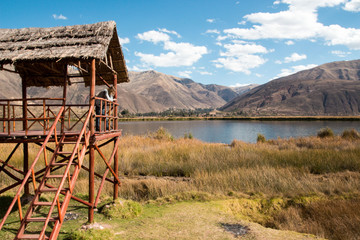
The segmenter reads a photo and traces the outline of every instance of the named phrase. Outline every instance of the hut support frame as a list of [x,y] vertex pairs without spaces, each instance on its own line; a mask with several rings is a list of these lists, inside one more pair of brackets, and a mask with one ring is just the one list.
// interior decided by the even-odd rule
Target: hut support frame
[[[107,110],[113,109],[111,114],[106,117],[98,116],[94,113],[95,103],[95,89],[96,79],[100,77],[96,72],[97,59],[92,59],[89,63],[91,76],[89,110],[83,115],[77,113],[70,107],[66,105],[67,85],[69,78],[67,71],[67,65],[64,65],[63,82],[64,83],[61,104],[55,105],[63,107],[61,112],[52,111],[43,100],[43,113],[37,117],[29,108],[29,99],[27,95],[26,77],[22,81],[22,97],[21,101],[22,113],[21,121],[22,125],[21,135],[16,131],[7,131],[0,136],[0,144],[17,143],[4,161],[0,158],[0,173],[5,174],[16,182],[0,190],[0,194],[21,187],[0,224],[0,230],[14,207],[17,203],[19,210],[23,207],[20,200],[22,191],[24,196],[34,196],[26,213],[19,211],[20,228],[15,239],[20,239],[34,237],[27,233],[27,223],[33,221],[45,221],[44,227],[38,235],[39,239],[55,239],[59,233],[65,212],[71,198],[72,199],[88,207],[88,222],[94,222],[94,210],[98,204],[102,190],[106,181],[113,185],[113,199],[117,200],[120,181],[118,175],[118,150],[121,131],[118,127],[116,102]],[[78,164],[80,169],[89,173],[89,187],[88,191],[89,197],[87,202],[71,194],[75,184],[75,180],[66,180],[67,176],[62,177],[62,182],[68,181],[70,188],[56,187],[44,180],[49,176],[49,163],[36,171],[33,165],[29,167],[29,144],[34,144],[41,147],[38,155],[45,154],[47,161],[52,161],[50,155],[59,166],[52,168],[51,171],[57,171],[61,168],[60,164],[64,164],[71,160],[74,164]],[[71,110],[78,119],[76,124],[83,122],[82,118],[88,115],[88,126],[82,129],[88,128],[88,134],[84,132],[85,136],[78,140],[78,133],[70,128],[66,132],[66,118],[70,117]],[[39,204],[48,204],[53,209],[59,208],[59,215],[54,217],[51,209],[47,218],[35,219],[31,217],[34,213],[32,209]],[[43,191],[51,191],[57,189],[58,195],[64,195],[64,201],[61,205],[57,199],[53,203],[39,203],[39,197]],[[62,152],[65,141],[77,141],[82,142],[86,148],[72,153],[72,157]],[[11,165],[11,160],[14,154],[18,151],[22,145],[23,155],[23,169],[18,169]],[[95,117],[100,117],[104,123],[108,120],[113,122],[112,129],[105,129],[100,133],[95,131]],[[50,113],[56,120],[60,126],[56,131],[56,123],[51,129],[47,129]],[[95,172],[95,166],[99,161],[103,162],[106,168],[104,173]],[[30,135],[34,132],[30,129],[37,123],[43,127],[44,131],[37,131],[38,136]],[[113,145],[111,154],[108,158],[104,155],[100,148]],[[45,232],[50,221],[55,221],[51,235],[47,236]],[[0,120],[7,121],[17,119],[13,116],[8,115]],[[113,74],[113,85],[117,91],[117,75]],[[99,179],[100,183],[95,193],[95,177]],[[84,156],[88,156],[88,168],[84,163]],[[48,145],[47,142],[55,143],[55,148]],[[11,171],[15,172],[23,177],[16,177]],[[109,171],[113,177],[108,177]],[[88,65],[84,61],[81,65]],[[4,112],[9,112],[7,107]],[[66,169],[71,169],[68,164]],[[68,110],[68,116],[64,109]],[[107,86],[109,84],[104,80]],[[88,135],[88,144],[86,140]]]

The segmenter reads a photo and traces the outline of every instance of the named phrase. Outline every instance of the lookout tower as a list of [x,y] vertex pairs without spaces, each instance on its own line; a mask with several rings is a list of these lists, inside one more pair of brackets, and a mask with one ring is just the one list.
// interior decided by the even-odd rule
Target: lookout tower
[[[117,33],[115,22],[109,21],[94,24],[47,28],[0,29],[0,70],[19,74],[21,78],[22,97],[15,99],[0,99],[0,148],[11,146],[12,150],[5,159],[0,159],[0,176],[12,179],[12,183],[1,189],[0,194],[10,190],[15,191],[15,196],[0,223],[1,231],[10,213],[18,207],[20,226],[15,239],[56,239],[58,235],[71,199],[88,206],[88,221],[93,222],[94,210],[98,204],[101,191],[106,180],[114,186],[114,200],[118,195],[118,187],[120,183],[118,176],[118,156],[117,152],[121,131],[118,127],[117,101],[110,101],[95,97],[95,85],[113,85],[117,91],[117,84],[129,81],[124,58]],[[87,104],[67,104],[67,86],[74,82],[80,82],[89,88],[89,99]],[[53,87],[54,85],[62,89],[62,98],[29,98],[27,92],[29,87]],[[81,199],[72,194],[80,171],[88,171],[88,201]],[[22,149],[22,168],[15,167],[12,163],[14,154]],[[95,115],[95,100],[102,102],[105,109],[105,115]],[[26,212],[22,212],[23,205],[21,199],[24,195],[32,197]],[[46,210],[46,216],[37,216],[35,209],[40,206]],[[29,155],[29,145],[34,145],[38,150],[35,156]],[[95,172],[95,165],[104,164],[104,172]],[[111,149],[109,157],[102,151],[103,147],[111,145]],[[95,131],[95,117],[100,119],[100,131]],[[99,178],[99,183],[95,193],[95,177]],[[79,114],[78,110],[82,108],[83,112]],[[41,196],[46,195],[47,202]],[[40,226],[36,231],[34,225]],[[109,171],[113,177],[108,177]]]

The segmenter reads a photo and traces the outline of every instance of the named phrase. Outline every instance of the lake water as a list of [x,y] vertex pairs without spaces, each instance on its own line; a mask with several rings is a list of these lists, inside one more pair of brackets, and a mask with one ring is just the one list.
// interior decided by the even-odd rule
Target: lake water
[[123,134],[138,135],[142,135],[149,132],[153,132],[162,127],[166,129],[176,138],[182,137],[186,134],[191,133],[195,139],[196,138],[206,142],[231,143],[235,139],[250,142],[256,142],[257,134],[259,133],[264,135],[268,139],[275,139],[278,137],[285,138],[307,136],[315,136],[319,130],[326,127],[330,127],[334,132],[336,134],[341,134],[344,130],[353,128],[360,132],[360,121],[264,121],[212,120],[204,121],[198,120],[194,120],[192,121],[146,121],[124,122],[119,122],[119,128],[123,129]]

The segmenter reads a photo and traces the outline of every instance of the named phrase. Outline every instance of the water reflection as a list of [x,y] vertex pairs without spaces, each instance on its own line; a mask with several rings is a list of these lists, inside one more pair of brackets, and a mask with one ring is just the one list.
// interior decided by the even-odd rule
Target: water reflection
[[119,127],[123,129],[123,134],[140,135],[155,131],[159,128],[162,127],[166,128],[175,138],[183,137],[184,134],[191,133],[194,137],[203,141],[210,142],[231,143],[232,140],[236,139],[248,142],[256,142],[257,134],[259,133],[264,135],[268,139],[275,139],[278,137],[285,138],[305,136],[315,135],[322,128],[329,127],[333,130],[335,134],[341,134],[344,130],[353,128],[360,132],[360,121],[243,121],[221,120],[211,120],[206,121],[158,121],[120,122]]

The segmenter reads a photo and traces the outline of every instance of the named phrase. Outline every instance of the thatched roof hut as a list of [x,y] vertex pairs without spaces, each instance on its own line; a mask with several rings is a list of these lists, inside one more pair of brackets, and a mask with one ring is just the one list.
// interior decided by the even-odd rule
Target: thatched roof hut
[[0,71],[4,64],[13,64],[17,73],[19,73],[22,78],[26,78],[26,86],[60,86],[64,84],[64,77],[67,71],[67,66],[71,65],[77,68],[80,72],[80,76],[84,78],[85,84],[89,85],[90,80],[89,65],[90,60],[97,59],[96,69],[97,73],[100,77],[96,79],[96,84],[101,85],[105,83],[100,79],[112,80],[115,73],[118,77],[118,82],[128,82],[128,76],[124,58],[117,33],[116,29],[116,25],[114,21],[91,24],[60,27],[42,28],[4,29],[0,29]]

